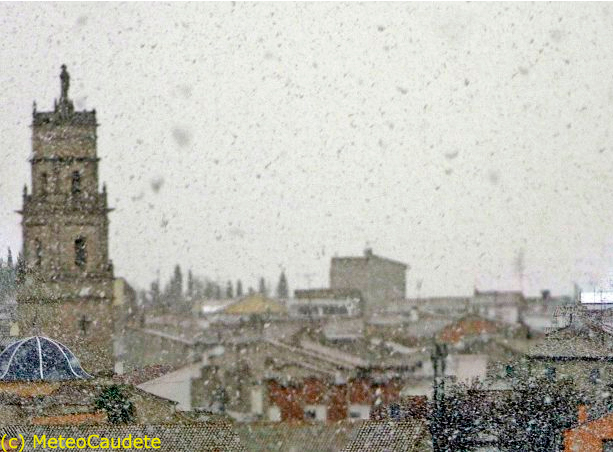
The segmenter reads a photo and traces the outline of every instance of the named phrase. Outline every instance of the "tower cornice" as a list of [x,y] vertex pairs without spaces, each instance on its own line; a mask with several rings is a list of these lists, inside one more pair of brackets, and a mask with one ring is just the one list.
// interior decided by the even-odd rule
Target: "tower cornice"
[[48,162],[68,163],[77,162],[87,162],[98,163],[101,159],[98,157],[87,157],[69,156],[65,157],[49,156],[44,157],[31,157],[28,161],[32,163],[36,163],[45,161]]

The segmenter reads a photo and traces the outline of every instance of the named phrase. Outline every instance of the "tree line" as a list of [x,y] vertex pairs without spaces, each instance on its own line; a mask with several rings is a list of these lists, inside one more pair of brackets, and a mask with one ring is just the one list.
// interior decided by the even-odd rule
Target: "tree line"
[[287,299],[289,295],[289,287],[285,273],[281,272],[273,295],[270,286],[264,277],[259,278],[257,291],[251,285],[245,289],[241,278],[235,281],[229,280],[223,283],[204,277],[197,276],[189,269],[185,278],[180,265],[178,263],[168,281],[162,285],[159,278],[151,282],[148,290],[144,290],[139,293],[141,303],[144,308],[167,312],[190,312],[194,306],[194,302],[204,300],[216,300],[240,298],[248,295],[259,294],[269,297],[274,296],[279,299]]

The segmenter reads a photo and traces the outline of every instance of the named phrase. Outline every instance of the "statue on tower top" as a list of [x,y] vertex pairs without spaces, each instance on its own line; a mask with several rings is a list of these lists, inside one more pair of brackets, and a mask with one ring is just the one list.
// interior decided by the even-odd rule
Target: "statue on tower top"
[[67,117],[73,113],[74,108],[71,102],[68,97],[68,91],[70,83],[70,76],[68,72],[65,64],[62,64],[60,77],[61,83],[61,94],[59,102],[59,112],[62,117]]
[[62,71],[60,75],[61,83],[61,99],[67,99],[68,97],[68,92],[70,81],[70,76],[68,72],[67,73],[67,68],[65,64],[61,64],[63,65],[61,67]]

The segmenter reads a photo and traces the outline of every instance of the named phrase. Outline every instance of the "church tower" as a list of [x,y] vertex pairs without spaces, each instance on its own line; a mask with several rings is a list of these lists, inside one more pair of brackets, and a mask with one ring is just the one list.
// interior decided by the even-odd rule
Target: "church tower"
[[113,371],[113,267],[108,255],[108,209],[106,190],[99,191],[96,111],[76,111],[68,95],[71,78],[63,64],[60,76],[61,94],[52,112],[38,112],[34,104],[32,125],[31,194],[24,186],[22,217],[23,247],[23,273],[17,298],[20,336],[45,335],[59,340],[75,352],[88,372],[101,374]]

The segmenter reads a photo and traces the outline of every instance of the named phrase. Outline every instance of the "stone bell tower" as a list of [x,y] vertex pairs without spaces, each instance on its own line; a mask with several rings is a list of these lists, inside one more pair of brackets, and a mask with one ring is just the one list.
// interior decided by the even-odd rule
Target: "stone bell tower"
[[106,190],[99,191],[96,111],[76,111],[68,95],[70,79],[66,66],[62,64],[60,77],[61,93],[51,112],[38,112],[34,105],[32,125],[31,193],[24,187],[22,216],[23,250],[24,260],[17,299],[19,335],[45,335],[58,340],[73,350],[87,371],[96,374],[110,373],[113,369],[113,267],[108,255],[108,209]]

